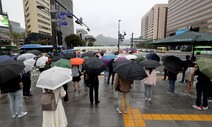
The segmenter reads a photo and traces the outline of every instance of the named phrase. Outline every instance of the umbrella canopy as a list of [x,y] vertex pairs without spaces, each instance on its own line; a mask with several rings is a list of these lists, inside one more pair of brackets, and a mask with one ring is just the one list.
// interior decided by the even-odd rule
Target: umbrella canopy
[[137,62],[140,62],[144,60],[145,60],[145,59],[142,54],[137,54],[136,56],[138,57],[134,60]]
[[130,60],[135,59],[138,57],[135,55],[129,54],[131,55],[126,55],[126,57],[125,55],[126,59]]
[[161,59],[163,63],[163,64],[167,70],[174,72],[178,72],[182,70],[183,65],[183,61],[178,57],[174,56],[170,55],[172,56],[165,56]]
[[94,57],[96,53],[93,51],[88,51],[82,54],[83,59],[85,57]]
[[36,66],[40,67],[44,67],[45,66],[47,61],[48,61],[48,57],[44,56],[43,56],[39,58],[38,58],[36,62]]
[[106,67],[103,61],[97,57],[90,57],[86,59],[83,65],[83,68],[87,73],[92,74],[99,74],[103,71],[106,70]]
[[52,66],[56,66],[60,67],[69,68],[70,70],[71,66],[70,60],[63,59],[59,59],[58,61],[52,63]]
[[0,65],[0,83],[3,83],[18,76],[23,70],[25,66],[23,62],[24,61],[14,60],[9,60],[7,61],[1,62]]
[[[54,62],[55,62],[61,59],[63,57],[61,56],[56,56],[52,58],[51,61]],[[67,60],[69,60],[68,58]]]
[[156,68],[161,65],[160,64],[158,61],[154,60],[145,60],[140,63],[146,68]]
[[79,65],[83,64],[84,60],[83,58],[71,58],[70,60],[72,65]]
[[105,54],[102,58],[103,61],[111,60],[116,58],[118,57],[114,54]]
[[26,53],[24,54],[23,54],[17,57],[17,60],[22,60],[22,61],[36,57],[37,56],[31,53]]
[[13,60],[13,57],[9,55],[3,55],[1,56],[0,57],[0,63],[7,60]]
[[54,90],[67,83],[71,81],[72,79],[71,73],[71,69],[64,68],[55,66],[56,67],[53,67],[49,69],[44,71],[40,74],[36,84],[36,87],[44,88],[47,89]]
[[114,60],[117,61],[123,61],[127,60],[126,57],[122,56],[121,56],[116,59]]
[[38,56],[42,53],[38,50],[28,50],[27,53],[31,53],[37,56]]
[[212,58],[207,58],[201,57],[197,62],[198,65],[201,72],[207,76],[211,79],[212,79]]
[[75,58],[77,56],[75,54],[71,53],[66,53],[60,57],[64,58],[62,59],[68,59],[68,60],[72,58]]
[[155,53],[148,53],[150,54],[146,54],[146,59],[149,60],[153,60],[160,61],[160,57]]
[[28,59],[23,62],[25,66],[24,70],[26,71],[24,72],[27,72],[31,70],[32,70],[33,66],[34,68],[35,61],[32,57],[31,59]]
[[145,71],[143,66],[140,64],[136,62],[130,60],[126,60],[126,61],[115,62],[114,65],[114,67],[113,71],[117,73],[123,80],[141,80],[147,77],[147,75]]
[[192,44],[190,43],[195,42],[197,44],[201,44],[205,43],[206,44],[210,44],[207,42],[212,42],[212,34],[201,32],[196,32],[190,31],[192,32],[188,32],[173,36],[165,38],[165,39],[160,40],[152,42],[152,43],[157,44],[176,44],[180,45],[181,43],[181,45],[188,44]]

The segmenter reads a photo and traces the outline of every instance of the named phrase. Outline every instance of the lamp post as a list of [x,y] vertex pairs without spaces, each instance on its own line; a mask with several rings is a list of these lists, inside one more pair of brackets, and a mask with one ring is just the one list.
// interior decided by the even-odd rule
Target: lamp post
[[118,45],[117,43],[118,52],[119,54],[120,48],[120,24],[121,20],[118,20]]

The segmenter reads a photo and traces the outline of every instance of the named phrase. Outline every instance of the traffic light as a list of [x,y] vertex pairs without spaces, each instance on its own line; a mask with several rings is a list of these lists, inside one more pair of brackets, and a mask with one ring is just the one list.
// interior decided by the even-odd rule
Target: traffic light
[[62,33],[61,31],[57,31],[58,44],[58,45],[62,45],[63,42],[61,41],[63,40]]

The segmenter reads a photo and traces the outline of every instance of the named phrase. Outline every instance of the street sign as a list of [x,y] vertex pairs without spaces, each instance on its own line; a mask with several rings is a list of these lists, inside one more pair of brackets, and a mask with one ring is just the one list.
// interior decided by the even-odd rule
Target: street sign
[[65,21],[61,21],[60,23],[59,21],[59,25],[63,26],[67,26],[68,24],[69,23]]

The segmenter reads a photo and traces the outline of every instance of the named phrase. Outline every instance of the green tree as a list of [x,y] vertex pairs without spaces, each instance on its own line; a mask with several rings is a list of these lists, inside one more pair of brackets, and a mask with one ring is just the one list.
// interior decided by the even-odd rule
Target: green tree
[[82,46],[82,42],[80,38],[80,37],[75,34],[70,34],[72,35],[69,35],[65,37],[65,41],[67,45],[67,48],[73,48],[75,46]]
[[88,42],[88,46],[93,46],[95,44],[92,42]]
[[46,40],[39,40],[35,41],[31,41],[31,44],[37,44],[46,45],[46,43],[47,45]]

